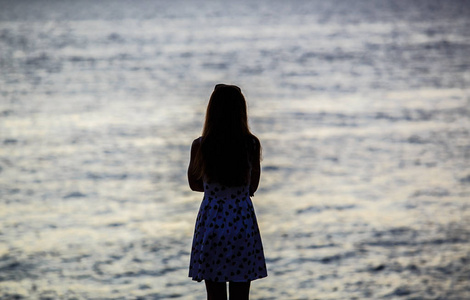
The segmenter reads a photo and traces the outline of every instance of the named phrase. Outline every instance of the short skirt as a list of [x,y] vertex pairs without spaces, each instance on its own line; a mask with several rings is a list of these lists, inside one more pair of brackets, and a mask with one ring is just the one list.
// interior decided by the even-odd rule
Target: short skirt
[[244,282],[266,277],[267,271],[261,238],[253,205],[249,195],[249,186],[233,187],[228,187],[215,183],[204,183],[204,195],[196,221],[191,253],[189,272],[189,277],[196,281],[208,280],[216,282]]

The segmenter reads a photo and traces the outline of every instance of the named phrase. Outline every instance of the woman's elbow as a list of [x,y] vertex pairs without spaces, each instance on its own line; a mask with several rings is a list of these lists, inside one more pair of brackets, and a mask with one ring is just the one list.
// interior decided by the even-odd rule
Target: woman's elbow
[[202,192],[204,191],[203,187],[202,182],[190,180],[189,183],[190,189],[193,191]]

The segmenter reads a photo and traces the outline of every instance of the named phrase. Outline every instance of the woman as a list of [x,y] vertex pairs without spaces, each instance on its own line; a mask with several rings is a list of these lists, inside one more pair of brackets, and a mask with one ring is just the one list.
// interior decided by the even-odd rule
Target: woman
[[226,282],[229,282],[230,299],[249,299],[250,281],[267,276],[265,261],[261,239],[253,206],[250,198],[257,189],[260,177],[261,146],[258,138],[249,131],[245,99],[239,87],[233,85],[217,84],[210,98],[202,136],[192,142],[191,156],[188,172],[189,187],[194,191],[205,192],[196,221],[191,254],[189,276],[196,281],[205,281],[208,299],[213,300],[227,299]]

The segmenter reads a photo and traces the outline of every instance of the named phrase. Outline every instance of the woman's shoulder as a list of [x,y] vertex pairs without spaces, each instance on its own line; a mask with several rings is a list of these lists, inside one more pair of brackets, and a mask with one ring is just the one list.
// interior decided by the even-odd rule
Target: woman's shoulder
[[251,134],[248,138],[248,139],[252,145],[256,148],[259,148],[260,146],[260,141],[255,135]]
[[196,150],[199,148],[200,148],[201,144],[202,137],[198,137],[200,138],[195,138],[197,139],[193,140],[191,147],[191,149]]
[[202,140],[202,136],[199,137],[193,140],[192,144],[193,146],[196,145],[200,145]]

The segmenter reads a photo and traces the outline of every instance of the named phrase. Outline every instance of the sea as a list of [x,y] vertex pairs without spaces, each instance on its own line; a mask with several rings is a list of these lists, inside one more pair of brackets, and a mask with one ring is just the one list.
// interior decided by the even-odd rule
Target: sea
[[251,131],[260,138],[263,148],[261,184],[253,199],[265,250],[268,277],[251,283],[251,299],[293,300],[328,299],[470,299],[470,0],[240,0],[236,1],[190,0],[0,0],[0,299],[206,299],[205,286],[188,278],[189,255],[196,217],[203,195],[190,190],[186,177],[191,141],[201,135],[208,100],[216,83],[238,84],[246,97]]

